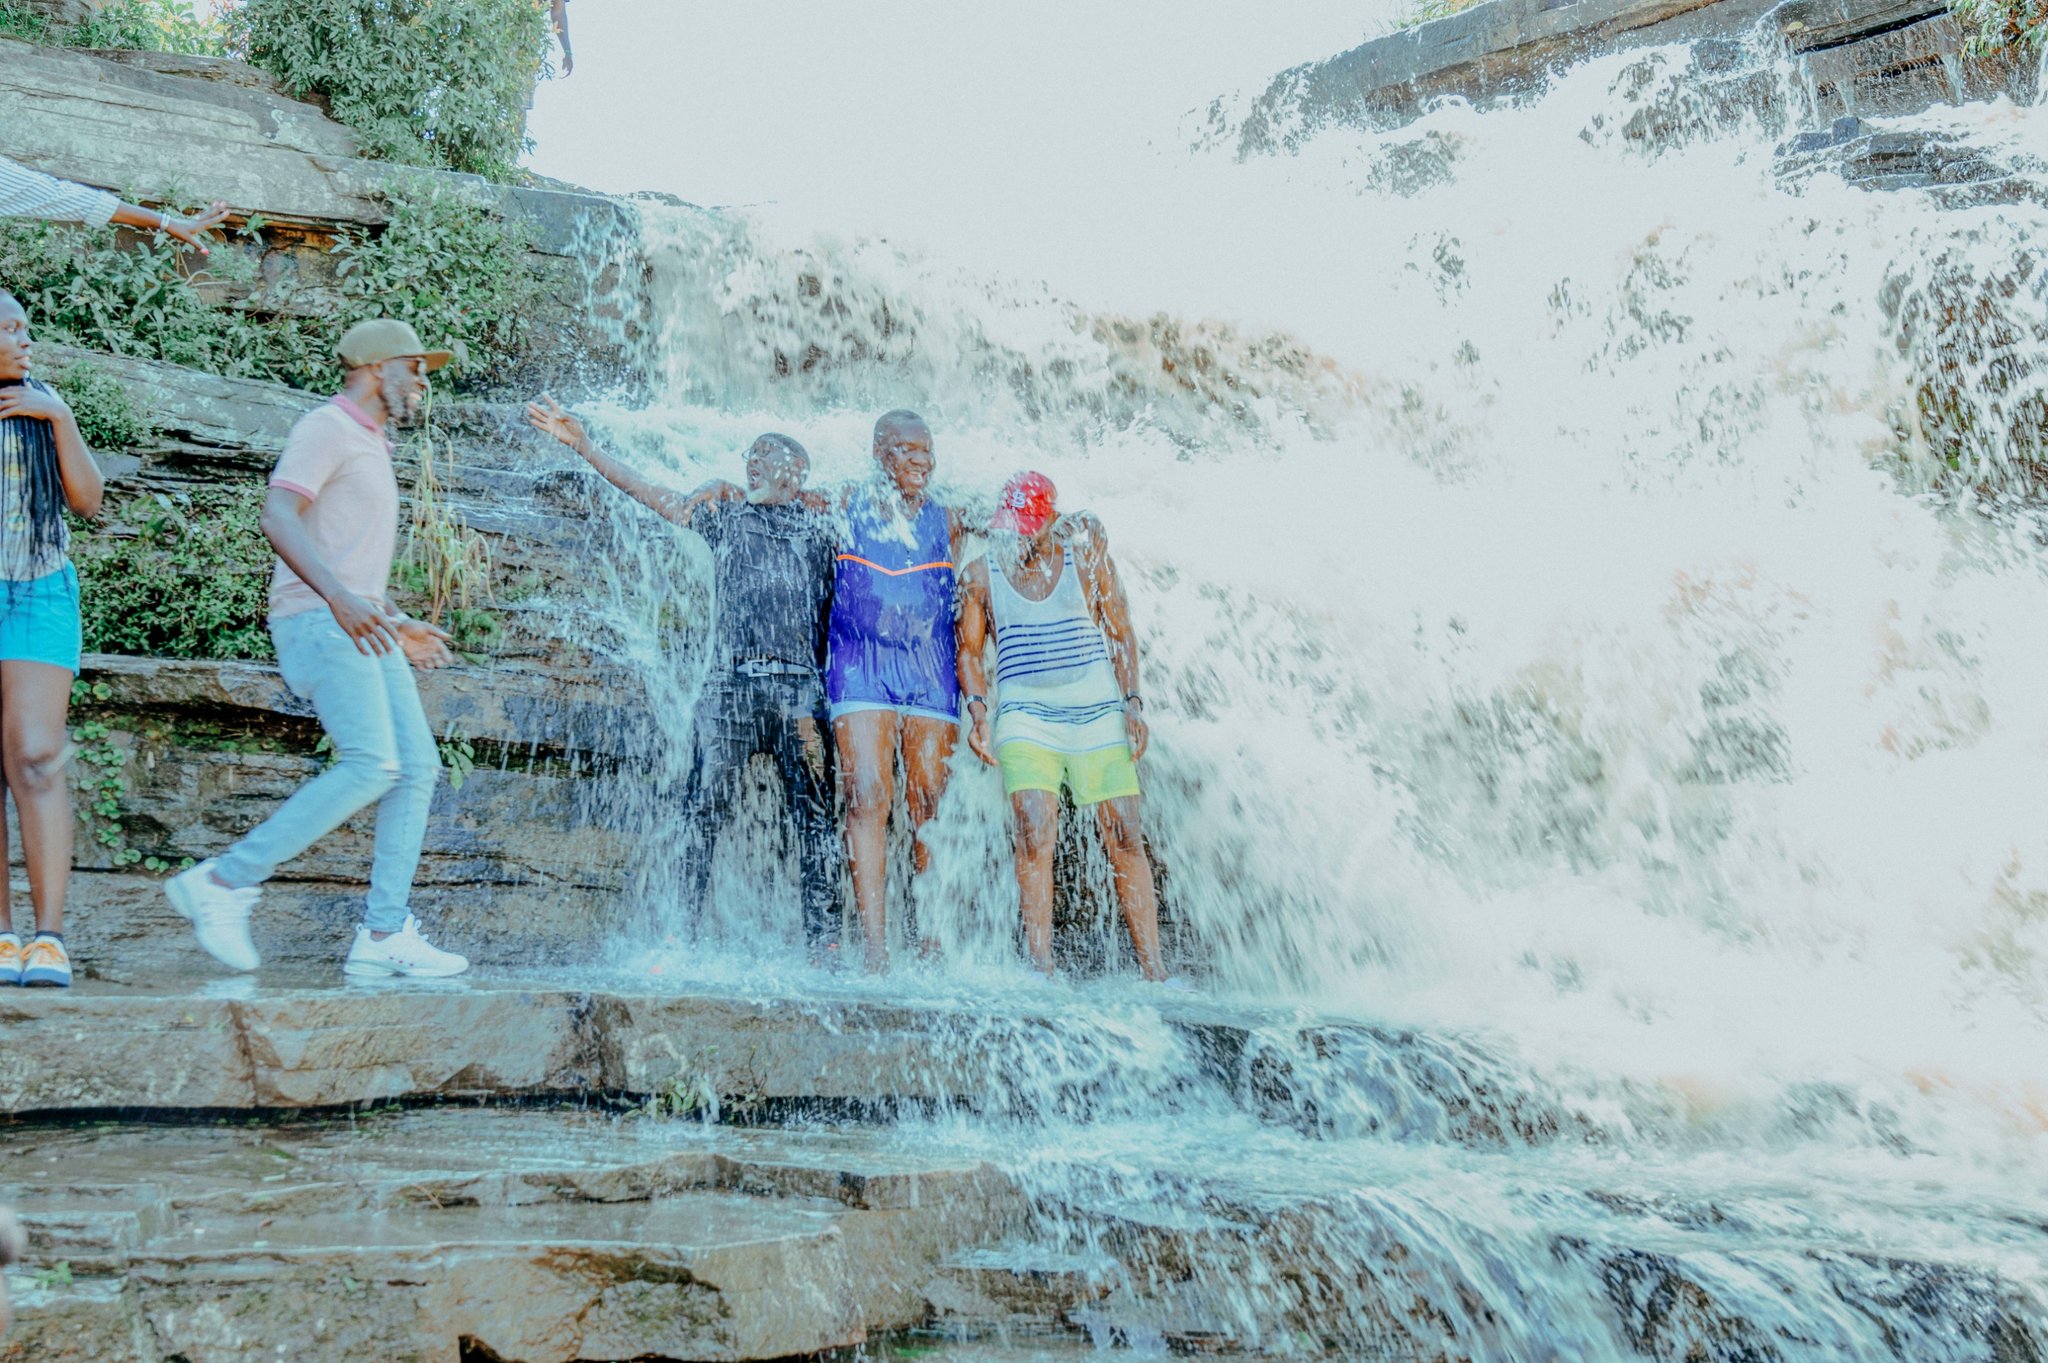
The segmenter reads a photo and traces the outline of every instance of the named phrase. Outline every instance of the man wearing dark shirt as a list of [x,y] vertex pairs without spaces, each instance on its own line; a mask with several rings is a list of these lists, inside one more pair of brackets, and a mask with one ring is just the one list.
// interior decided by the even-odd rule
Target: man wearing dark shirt
[[829,949],[830,919],[839,881],[821,673],[837,542],[829,521],[798,499],[809,464],[807,452],[790,436],[761,435],[746,453],[746,491],[687,494],[652,483],[593,445],[580,422],[546,396],[528,407],[529,423],[573,448],[609,481],[672,523],[696,531],[711,548],[714,565],[714,621],[710,666],[693,721],[693,764],[686,790],[685,905],[694,919],[706,899],[712,850],[730,815],[737,779],[757,752],[772,756],[785,787],[785,807],[800,853],[804,937],[815,960]]

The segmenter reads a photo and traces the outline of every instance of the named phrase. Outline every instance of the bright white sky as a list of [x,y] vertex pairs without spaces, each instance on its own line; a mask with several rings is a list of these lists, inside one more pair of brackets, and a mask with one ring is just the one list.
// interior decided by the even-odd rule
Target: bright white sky
[[[1344,50],[1385,29],[1399,0],[1072,0],[719,0],[571,0],[575,74],[542,85],[530,123],[533,171],[606,192],[660,190],[704,206],[746,206],[784,241],[816,235],[874,236],[988,276],[1047,282],[1064,296],[1135,307],[1159,305],[1162,279],[1227,287],[1249,261],[1274,250],[1274,210],[1255,200],[1232,209],[1190,175],[1185,115],[1232,91],[1260,92],[1280,70]],[[1247,310],[1174,287],[1182,303],[1244,317]]]
[[1106,138],[1173,145],[1180,115],[1234,88],[1260,89],[1280,69],[1346,48],[1385,26],[1386,0],[1037,0],[1004,4],[959,0],[571,0],[571,30],[578,63],[574,76],[542,86],[531,123],[534,171],[605,191],[662,190],[704,205],[802,202],[861,209],[868,226],[914,221],[919,179],[943,173],[1057,194],[1077,164],[1096,158]]

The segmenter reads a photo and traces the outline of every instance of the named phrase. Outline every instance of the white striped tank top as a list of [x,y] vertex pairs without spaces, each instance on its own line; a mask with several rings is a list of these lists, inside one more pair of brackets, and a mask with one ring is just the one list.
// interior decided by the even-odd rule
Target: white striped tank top
[[1047,598],[1036,602],[1017,592],[998,563],[989,561],[991,610],[996,632],[996,701],[993,736],[996,747],[1021,740],[1068,754],[1092,752],[1128,743],[1121,692],[1104,635],[1091,614],[1070,547],[1063,547],[1060,571]]

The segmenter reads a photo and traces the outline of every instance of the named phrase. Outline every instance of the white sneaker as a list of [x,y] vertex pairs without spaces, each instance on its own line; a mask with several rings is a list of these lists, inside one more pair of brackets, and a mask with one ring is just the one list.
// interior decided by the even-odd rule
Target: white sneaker
[[209,857],[166,881],[164,891],[174,910],[193,924],[199,946],[230,969],[249,971],[258,968],[261,961],[247,930],[251,911],[261,894],[259,887],[231,888],[219,884],[211,875],[216,861]]
[[437,978],[457,975],[467,970],[469,962],[465,956],[435,948],[420,934],[416,918],[409,914],[401,929],[380,941],[374,938],[367,926],[359,925],[354,942],[344,966],[344,974],[351,976],[402,976],[422,978]]

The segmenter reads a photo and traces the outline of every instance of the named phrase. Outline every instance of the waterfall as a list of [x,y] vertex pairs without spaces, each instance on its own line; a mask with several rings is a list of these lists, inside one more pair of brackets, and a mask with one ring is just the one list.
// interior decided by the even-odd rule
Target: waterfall
[[[2018,191],[1980,198],[1860,186],[1833,161],[1780,154],[1807,119],[1796,73],[1761,41],[1739,87],[1677,46],[1593,57],[1509,108],[1444,101],[1400,129],[1323,128],[1285,157],[1148,149],[1124,175],[1089,174],[1089,197],[1045,208],[1049,257],[1087,213],[1131,267],[1111,288],[996,266],[970,234],[882,239],[770,211],[721,214],[642,204],[651,307],[639,320],[651,393],[590,409],[627,456],[681,483],[732,475],[753,433],[786,429],[813,451],[816,483],[864,477],[873,416],[910,405],[933,423],[942,495],[982,503],[1013,468],[1040,467],[1106,524],[1141,634],[1154,749],[1144,762],[1147,831],[1165,871],[1173,943],[1214,1005],[1254,1019],[1231,1066],[1197,1053],[1173,1010],[1122,978],[1033,992],[1016,958],[1003,799],[963,745],[918,906],[945,959],[875,986],[958,1000],[1058,997],[1061,1037],[961,1035],[1022,1098],[930,1121],[1017,1171],[1037,1196],[1018,1250],[1115,1262],[1125,1294],[1263,1349],[1449,1358],[2038,1359],[2048,1344],[2048,818],[2048,528],[2040,514],[2048,412],[2048,106],[1992,103],[1881,122],[1977,147]],[[649,920],[619,960],[681,978],[799,987],[794,880],[764,797],[721,854],[709,944],[664,944],[661,874],[645,881]],[[694,699],[686,652],[657,644],[702,617],[703,567],[636,520],[605,568],[672,756]],[[657,771],[631,806],[650,848],[672,847]],[[1143,1343],[1142,1310],[1103,1337]]]

